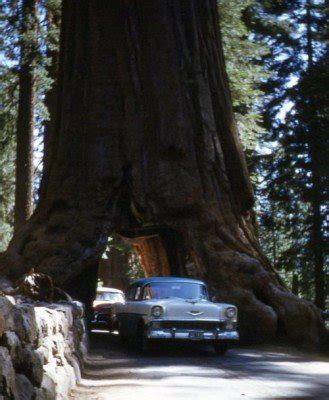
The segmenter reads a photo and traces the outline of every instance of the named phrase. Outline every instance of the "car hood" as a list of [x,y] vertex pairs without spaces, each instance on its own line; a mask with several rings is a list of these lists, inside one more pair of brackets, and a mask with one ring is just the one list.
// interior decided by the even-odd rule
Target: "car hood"
[[108,308],[119,302],[109,301],[99,301],[95,300],[93,303],[93,307],[99,309],[103,309]]
[[212,320],[225,319],[224,311],[227,307],[232,305],[220,303],[213,303],[209,301],[203,300],[187,300],[176,298],[171,298],[169,299],[155,299],[148,301],[154,305],[161,305],[164,309],[164,313],[163,317],[169,319],[175,320],[176,319],[187,319],[196,320],[210,319]]

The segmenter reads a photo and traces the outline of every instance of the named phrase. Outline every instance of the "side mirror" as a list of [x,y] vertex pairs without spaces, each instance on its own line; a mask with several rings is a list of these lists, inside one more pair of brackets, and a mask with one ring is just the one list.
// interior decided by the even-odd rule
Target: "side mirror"
[[212,296],[211,299],[212,302],[217,302],[217,297],[216,296]]

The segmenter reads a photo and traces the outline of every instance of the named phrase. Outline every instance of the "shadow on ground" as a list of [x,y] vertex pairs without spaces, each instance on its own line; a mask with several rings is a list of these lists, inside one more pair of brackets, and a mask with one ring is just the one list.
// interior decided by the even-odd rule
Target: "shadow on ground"
[[223,399],[236,399],[240,398],[259,399],[329,399],[329,364],[328,359],[321,358],[276,348],[233,348],[224,356],[217,356],[210,347],[198,343],[188,344],[175,344],[162,343],[154,347],[151,353],[142,355],[131,349],[124,347],[117,336],[98,332],[91,335],[89,356],[86,365],[83,379],[72,398],[105,399],[146,399],[155,395],[157,400],[164,399],[219,399],[218,394]]

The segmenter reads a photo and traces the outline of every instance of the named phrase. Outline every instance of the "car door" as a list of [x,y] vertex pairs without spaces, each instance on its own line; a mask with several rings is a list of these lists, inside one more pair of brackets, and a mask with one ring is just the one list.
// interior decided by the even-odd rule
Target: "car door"
[[140,285],[132,285],[128,290],[126,294],[126,301],[123,308],[122,312],[118,318],[121,325],[121,329],[128,335],[134,335],[137,329],[138,323],[140,320],[141,314],[138,306],[140,301],[141,289]]

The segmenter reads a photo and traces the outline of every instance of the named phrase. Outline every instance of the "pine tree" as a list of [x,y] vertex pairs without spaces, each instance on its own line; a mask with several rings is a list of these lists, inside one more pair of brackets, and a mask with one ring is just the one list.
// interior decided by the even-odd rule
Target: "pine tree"
[[234,110],[239,132],[244,148],[248,155],[255,150],[263,129],[262,115],[259,108],[263,94],[261,87],[262,83],[266,80],[268,75],[265,68],[261,63],[262,58],[269,52],[265,43],[261,43],[254,40],[243,20],[244,12],[256,2],[253,0],[239,0],[235,1],[227,0],[218,0],[221,31],[223,38],[223,46],[225,55],[226,67],[229,79],[233,105]]
[[[248,26],[252,28],[259,41],[266,40],[271,50],[271,56],[263,59],[272,75],[264,87],[266,94],[264,118],[267,123],[268,132],[263,139],[270,143],[270,152],[259,165],[260,174],[264,176],[264,182],[259,193],[263,213],[261,217],[262,237],[267,239],[269,257],[275,255],[277,265],[285,271],[295,290],[299,285],[299,293],[314,299],[319,307],[324,308],[324,232],[326,215],[322,180],[325,174],[322,153],[325,129],[320,127],[318,118],[311,117],[325,112],[326,103],[320,104],[315,99],[322,98],[325,102],[324,88],[318,92],[312,90],[312,79],[306,77],[313,76],[313,83],[316,79],[313,71],[316,61],[321,59],[325,48],[323,27],[326,17],[325,2],[300,1],[262,2],[250,9],[247,15]],[[270,224],[275,235],[266,232]],[[310,276],[314,286],[310,291]],[[276,252],[270,250],[276,248]]]
[[17,114],[16,110],[17,98],[17,79],[10,69],[3,65],[0,68],[0,100],[1,104],[0,111],[0,251],[4,251],[12,235],[14,218],[13,206],[14,202],[15,170],[15,153],[16,143],[15,139]]
[[1,56],[0,77],[0,180],[0,251],[5,249],[13,233],[14,215],[15,177],[16,143],[17,110],[18,98],[18,76],[16,67],[18,56],[17,48],[19,35],[19,23],[17,2],[13,1],[7,1],[0,4],[0,29],[1,33],[0,40],[0,52]]
[[15,197],[15,206],[14,211],[15,215],[14,228],[16,233],[25,221],[29,218],[32,213],[33,207],[33,146],[35,101],[36,78],[35,73],[36,68],[37,46],[38,48],[36,30],[37,26],[36,5],[36,0],[23,0],[22,5],[20,19],[20,56],[18,77],[19,83],[18,116],[17,114],[17,139],[16,162]]
[[[24,43],[29,51],[34,51],[32,64],[34,76],[33,86],[34,96],[34,130],[37,134],[33,137],[34,165],[29,164],[29,175],[33,170],[33,185],[34,198],[29,198],[35,203],[38,198],[38,189],[44,162],[40,156],[43,152],[43,147],[50,148],[43,144],[43,136],[48,136],[43,132],[48,130],[50,115],[55,111],[52,111],[54,101],[48,100],[57,96],[50,94],[57,78],[56,73],[55,60],[58,53],[60,6],[60,0],[47,0],[36,4],[38,17],[34,35],[29,33],[21,36],[23,10],[21,1],[11,0],[4,0],[1,5],[1,25],[0,48],[1,57],[0,78],[0,98],[1,102],[0,117],[0,133],[1,137],[0,144],[1,148],[0,155],[0,228],[1,233],[0,244],[0,250],[5,249],[13,233],[13,226],[14,222],[13,207],[15,191],[16,138],[18,118],[19,78],[21,53],[20,48]],[[29,184],[29,191],[31,194],[31,184]]]

